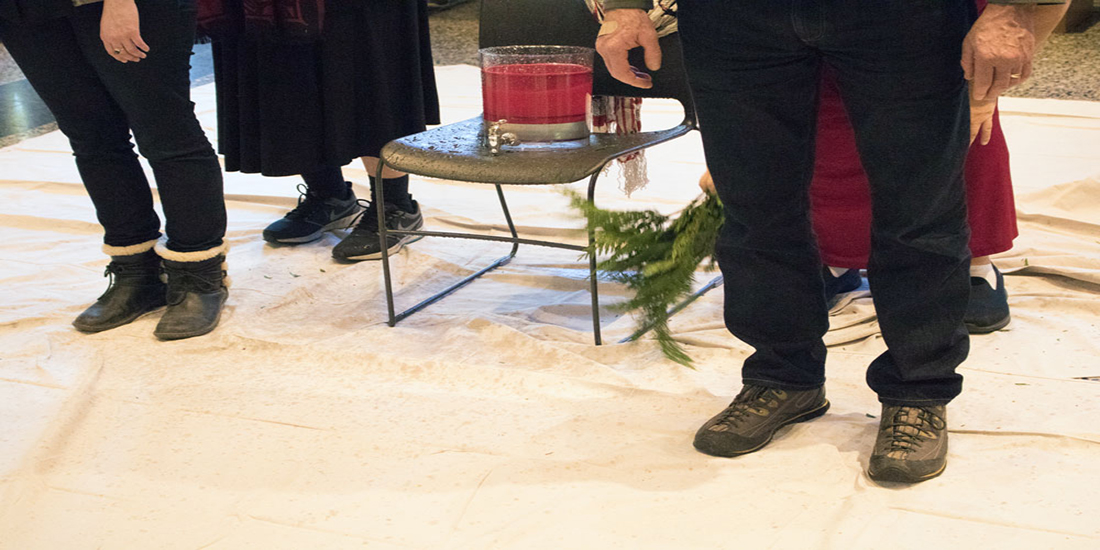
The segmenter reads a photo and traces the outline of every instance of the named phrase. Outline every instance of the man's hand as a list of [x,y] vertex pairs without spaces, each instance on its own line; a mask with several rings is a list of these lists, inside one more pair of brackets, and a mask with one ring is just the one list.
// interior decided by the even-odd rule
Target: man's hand
[[1022,83],[1030,76],[1036,44],[1034,29],[1035,6],[1030,4],[1012,5],[1001,5],[989,4],[964,39],[961,63],[967,80],[971,81],[971,97],[976,100],[995,98],[1010,87]]
[[100,32],[101,40],[109,55],[122,63],[133,62],[138,62],[145,58],[150,48],[143,40],[140,34],[139,15],[134,0],[105,0],[101,19]]
[[638,47],[644,48],[646,66],[651,70],[658,70],[661,65],[661,52],[656,31],[646,12],[639,9],[617,9],[607,13],[599,35],[596,41],[596,49],[603,59],[611,75],[618,80],[639,88],[652,88],[652,81],[649,75],[630,65],[628,59],[628,51]]

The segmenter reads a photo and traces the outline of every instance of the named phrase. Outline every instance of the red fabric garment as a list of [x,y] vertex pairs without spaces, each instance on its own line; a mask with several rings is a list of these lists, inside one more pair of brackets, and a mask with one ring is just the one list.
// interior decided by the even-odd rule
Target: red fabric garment
[[[870,247],[871,200],[868,182],[856,149],[854,132],[848,119],[835,79],[827,72],[822,78],[814,175],[810,193],[814,228],[824,263],[829,266],[848,268],[866,268]],[[1011,250],[1013,240],[1018,234],[1007,147],[999,120],[999,113],[994,113],[992,138],[986,146],[976,142],[970,147],[965,170],[969,222],[971,227],[970,251],[976,258]],[[979,11],[985,7],[986,0],[976,0]]]
[[[813,222],[823,262],[829,266],[849,268],[866,268],[870,247],[871,200],[867,178],[861,166],[854,135],[834,80],[828,76],[823,78],[819,114],[814,177],[810,191]],[[969,221],[971,228],[971,253],[976,257],[991,255],[1011,249],[1013,239],[1018,235],[1007,147],[999,121],[999,113],[994,113],[992,138],[987,145],[973,144],[968,155],[965,171]]]
[[242,32],[255,36],[266,36],[278,41],[309,42],[320,38],[325,12],[325,0],[197,0],[197,35],[203,39],[220,39],[237,35]]

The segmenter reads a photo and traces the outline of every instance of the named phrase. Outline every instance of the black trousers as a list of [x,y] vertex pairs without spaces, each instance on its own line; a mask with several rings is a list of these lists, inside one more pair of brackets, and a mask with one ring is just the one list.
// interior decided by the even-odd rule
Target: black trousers
[[166,219],[167,248],[181,253],[207,250],[221,245],[226,225],[222,176],[217,157],[197,120],[190,97],[189,62],[194,38],[196,14],[194,0],[138,0],[141,36],[150,47],[147,58],[137,63],[119,63],[107,53],[99,37],[102,3],[76,7],[69,16],[32,24],[0,21],[0,37],[27,78],[54,115],[62,132],[69,138],[83,182],[95,206],[98,219],[105,229],[104,243],[111,246],[129,246],[160,238],[160,221],[153,207],[153,196],[130,139],[132,131],[140,151],[152,168]]
[[885,404],[944,404],[961,392],[962,378],[955,369],[967,357],[969,341],[962,321],[969,295],[969,259],[963,167],[968,144],[969,117],[965,83],[960,67],[961,43],[973,19],[973,0],[680,0],[679,20],[686,64],[697,105],[707,162],[725,209],[725,222],[715,254],[725,277],[725,320],[730,332],[756,349],[743,365],[743,381],[783,389],[811,389],[824,384],[826,350],[821,338],[829,327],[819,257],[810,221],[808,191],[812,175],[820,69],[826,62],[835,70],[873,196],[872,249],[868,272],[882,333],[889,350],[872,361],[866,378]]

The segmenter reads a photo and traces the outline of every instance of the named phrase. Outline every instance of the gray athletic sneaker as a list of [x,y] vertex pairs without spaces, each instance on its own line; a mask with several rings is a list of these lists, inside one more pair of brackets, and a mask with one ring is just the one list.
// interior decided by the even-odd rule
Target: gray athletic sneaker
[[787,391],[746,384],[743,389],[726,409],[703,425],[696,434],[694,445],[697,450],[713,456],[732,457],[756,451],[768,443],[778,429],[786,425],[812,419],[823,415],[830,406],[823,388],[801,391]]
[[878,435],[868,468],[868,476],[875,481],[913,483],[923,481],[940,475],[945,470],[948,445],[948,437],[945,406],[933,406],[917,407],[884,405]]
[[[378,231],[377,211],[371,202],[361,216],[354,230],[333,248],[332,254],[335,259],[342,261],[356,261],[382,259]],[[423,217],[418,203],[413,200],[414,212],[407,212],[392,204],[385,204],[385,221],[387,230],[417,230],[423,227]],[[395,254],[406,244],[418,240],[423,237],[403,235],[387,235],[388,254]]]
[[362,209],[348,182],[348,195],[345,199],[326,198],[315,195],[302,183],[298,187],[301,194],[297,207],[286,214],[283,218],[272,223],[263,232],[264,241],[280,244],[301,244],[315,241],[321,238],[324,232],[349,227],[354,221],[356,216]]

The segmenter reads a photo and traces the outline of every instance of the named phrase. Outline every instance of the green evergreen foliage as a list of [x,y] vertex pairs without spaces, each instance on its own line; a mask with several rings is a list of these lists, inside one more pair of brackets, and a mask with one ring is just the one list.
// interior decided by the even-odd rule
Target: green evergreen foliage
[[706,262],[705,269],[709,271],[715,268],[713,256],[715,244],[723,219],[722,205],[715,195],[708,194],[692,202],[675,219],[652,211],[610,211],[597,208],[577,193],[570,192],[572,206],[581,211],[587,220],[589,231],[593,232],[593,247],[587,253],[597,255],[599,269],[608,272],[617,280],[626,284],[635,294],[633,298],[615,307],[621,311],[640,312],[638,327],[651,327],[665,357],[682,365],[692,367],[692,361],[680,343],[673,339],[668,326],[668,309],[691,293],[695,272],[701,263]]

